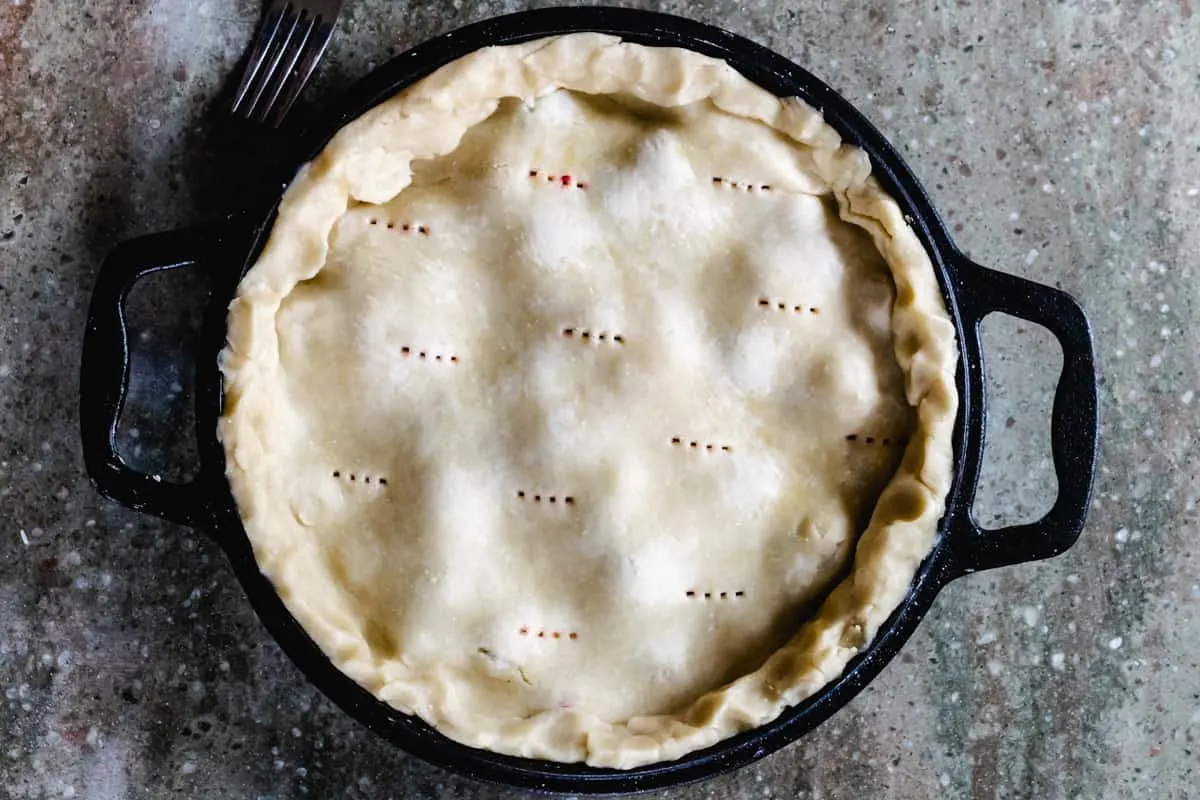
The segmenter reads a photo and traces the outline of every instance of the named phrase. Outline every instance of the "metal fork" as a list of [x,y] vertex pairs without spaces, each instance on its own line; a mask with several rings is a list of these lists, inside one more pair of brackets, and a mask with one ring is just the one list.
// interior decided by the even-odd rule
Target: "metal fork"
[[343,0],[272,0],[256,33],[254,44],[232,106],[232,112],[250,121],[278,127],[308,81],[328,44]]

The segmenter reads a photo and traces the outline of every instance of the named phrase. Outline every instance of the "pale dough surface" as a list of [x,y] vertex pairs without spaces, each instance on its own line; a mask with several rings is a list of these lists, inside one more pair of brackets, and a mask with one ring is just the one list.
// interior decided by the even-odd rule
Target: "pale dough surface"
[[601,35],[581,34],[478,52],[448,66],[348,125],[290,187],[266,247],[230,307],[228,347],[222,356],[227,408],[220,424],[231,486],[258,561],[298,620],[338,666],[377,696],[465,743],[519,755],[627,768],[680,755],[764,722],[833,679],[904,597],[916,568],[931,547],[951,475],[957,349],[929,259],[895,205],[869,176],[869,162],[800,101],[774,98],[719,62],[688,51],[639,47]]

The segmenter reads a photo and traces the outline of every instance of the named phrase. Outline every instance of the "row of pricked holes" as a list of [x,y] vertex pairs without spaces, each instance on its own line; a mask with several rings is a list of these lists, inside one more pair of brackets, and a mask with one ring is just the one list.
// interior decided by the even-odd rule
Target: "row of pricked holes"
[[[580,190],[588,190],[589,184],[585,181],[575,181],[572,176],[568,175],[557,176],[553,174],[548,174],[545,176],[548,183],[556,183],[564,188],[571,188],[572,186]],[[541,174],[538,169],[531,168],[528,174],[531,179],[537,179]]]
[[766,192],[772,190],[772,186],[768,184],[756,184],[740,182],[727,179],[722,177],[715,176],[711,179],[713,184],[727,186],[733,189],[742,190],[749,192],[756,191],[762,191]]
[[[578,633],[574,631],[567,632],[539,630],[535,634],[537,638],[550,638],[557,639],[566,638],[572,640],[578,640]],[[525,636],[531,635],[531,631],[528,626],[524,626],[519,629],[519,634]]]
[[617,344],[624,344],[625,340],[621,334],[612,334],[605,332],[594,333],[588,329],[564,328],[561,334],[567,338],[573,338],[577,336],[584,341],[594,338],[599,341],[604,342],[610,340]]
[[694,590],[687,590],[685,593],[686,597],[706,600],[715,598],[723,600],[731,598],[742,598],[746,593],[742,590],[731,592],[724,591],[720,592],[698,592]]
[[[358,478],[357,473],[350,473],[345,478],[352,482],[357,482]],[[340,470],[334,470],[332,473],[332,477],[336,479],[340,479],[344,476]],[[376,481],[379,485],[386,486],[387,484],[387,479],[383,477],[377,477]],[[371,476],[363,476],[362,481],[365,484],[371,484],[372,480]]]
[[889,446],[893,443],[892,439],[886,437],[879,439],[874,436],[868,436],[862,437],[858,434],[849,434],[844,438],[848,441],[852,442],[863,441],[865,444],[872,445],[877,442],[883,446]]
[[732,445],[716,445],[711,443],[703,444],[697,441],[692,441],[684,442],[681,437],[676,436],[671,438],[670,443],[675,446],[687,446],[693,449],[702,449],[711,452],[718,450],[725,452],[732,452]]
[[[523,490],[518,490],[516,493],[517,498],[524,500],[528,499],[538,503],[545,501],[552,504],[557,504],[560,498],[556,495],[530,494]],[[561,498],[564,505],[574,505],[576,501],[573,496],[565,496]]]
[[806,310],[810,313],[815,315],[820,313],[819,307],[806,307],[802,305],[796,305],[790,306],[784,302],[772,301],[768,298],[764,297],[760,297],[758,301],[758,305],[763,308],[775,308],[780,311],[784,311],[791,310],[796,313],[801,313]]
[[[414,225],[409,222],[404,222],[398,226],[396,222],[389,220],[385,223],[387,229],[393,230],[399,227],[402,232],[409,232],[414,230]],[[420,234],[426,236],[430,236],[430,230],[429,226],[422,224],[415,225],[415,231]],[[373,217],[368,220],[370,226],[376,226],[380,224],[380,219]]]
[[[431,360],[440,361],[447,360],[451,362],[457,363],[459,359],[456,355],[451,355],[447,357],[440,354],[434,354]],[[405,356],[412,355],[414,351],[410,346],[402,346],[401,353]],[[417,355],[419,359],[426,359],[430,358],[430,354],[426,351],[417,351]]]

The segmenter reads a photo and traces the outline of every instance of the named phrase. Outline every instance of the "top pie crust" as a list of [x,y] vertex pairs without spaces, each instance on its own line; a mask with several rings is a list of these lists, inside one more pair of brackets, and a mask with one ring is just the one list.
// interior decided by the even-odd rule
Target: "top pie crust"
[[834,678],[905,597],[918,564],[930,550],[951,478],[956,358],[954,336],[930,261],[897,207],[870,176],[870,162],[801,101],[772,96],[723,63],[686,50],[642,47],[591,33],[475,51],[347,125],[289,187],[266,246],[229,309],[222,436],[231,487],[259,564],[299,622],[337,665],[376,696],[464,743],[516,755],[627,768],[676,757],[772,719]]

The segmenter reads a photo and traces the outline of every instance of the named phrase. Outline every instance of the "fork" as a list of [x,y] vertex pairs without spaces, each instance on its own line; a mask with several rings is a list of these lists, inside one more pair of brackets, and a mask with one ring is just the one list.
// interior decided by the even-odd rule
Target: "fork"
[[271,127],[278,127],[308,81],[328,44],[343,0],[272,0],[256,33],[254,44],[232,106],[233,114],[255,123],[269,123]]

